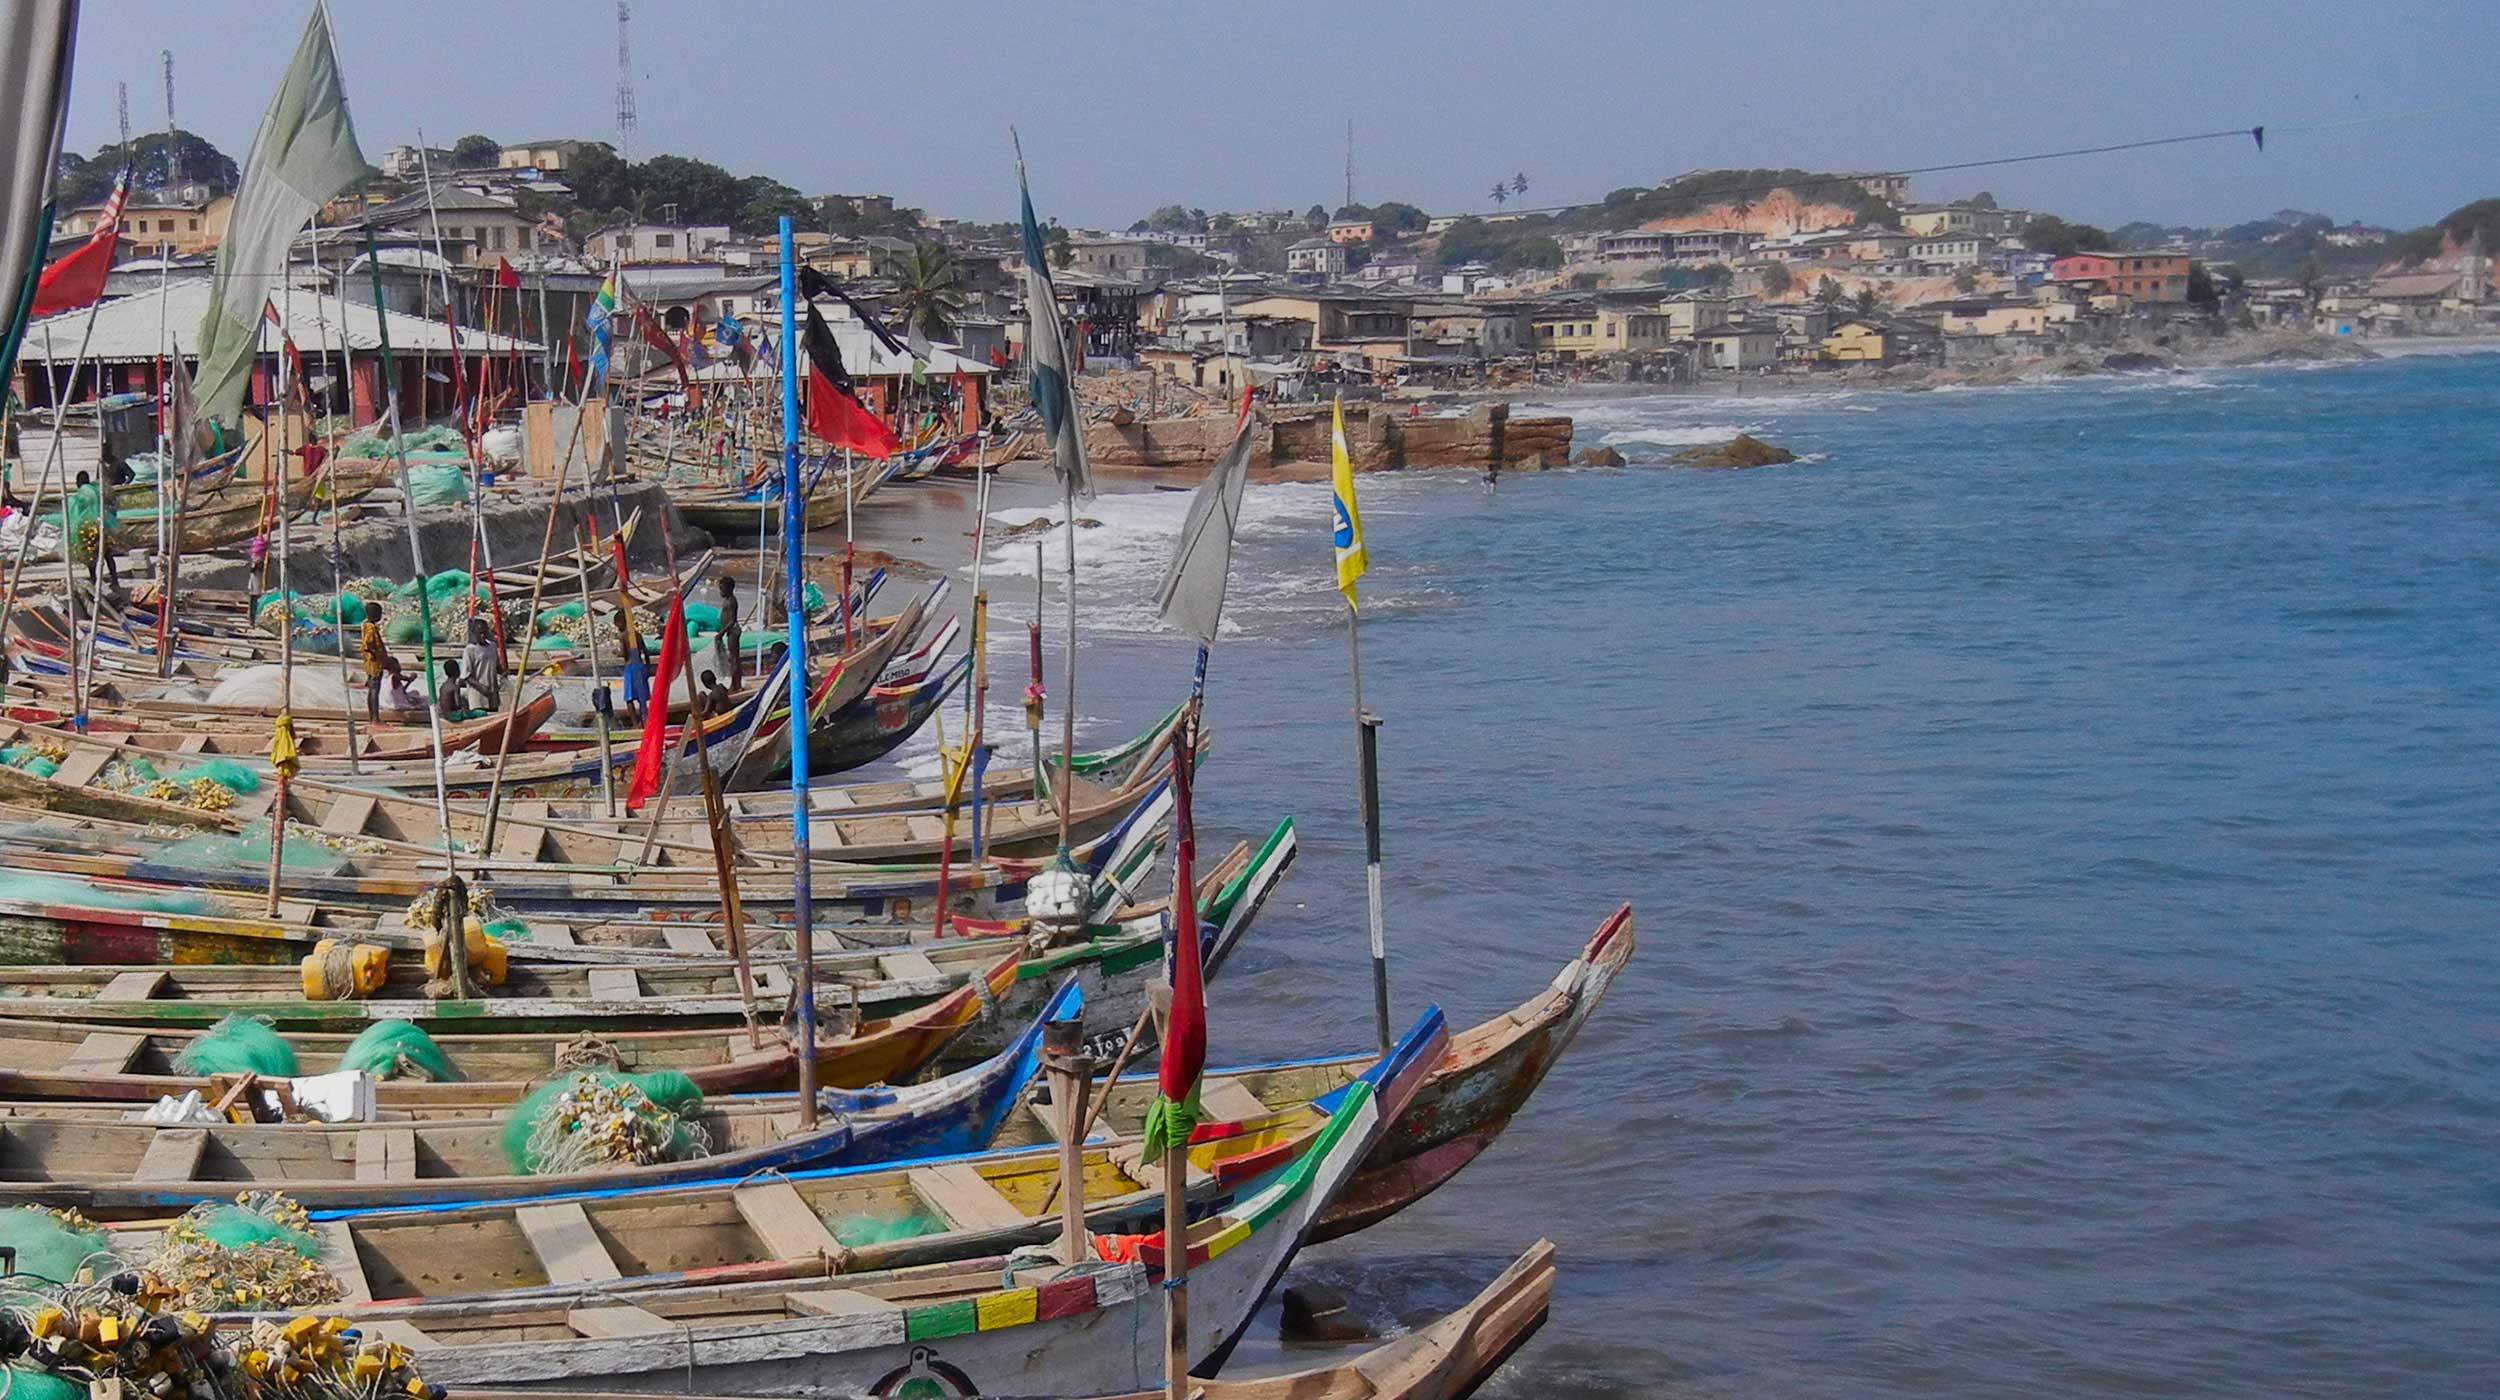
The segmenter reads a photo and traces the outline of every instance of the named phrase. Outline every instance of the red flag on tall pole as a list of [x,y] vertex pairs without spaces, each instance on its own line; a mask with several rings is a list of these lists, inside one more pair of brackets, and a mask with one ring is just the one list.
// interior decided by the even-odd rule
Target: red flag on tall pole
[[116,255],[122,214],[128,195],[128,174],[125,170],[106,203],[98,223],[86,243],[43,268],[29,318],[38,318],[88,306],[101,296]]
[[1174,887],[1170,906],[1174,915],[1171,1009],[1164,1031],[1158,1077],[1158,1094],[1143,1127],[1143,1160],[1157,1162],[1169,1148],[1187,1144],[1199,1116],[1199,1084],[1205,1062],[1207,1033],[1193,869],[1195,840],[1191,796],[1191,753],[1194,705],[1175,728],[1172,748],[1175,837]]
[[855,398],[854,386],[832,333],[811,302],[807,305],[803,344],[809,360],[810,372],[806,395],[805,424],[808,432],[832,447],[849,450],[875,460],[886,460],[900,451],[902,446],[889,427]]
[[645,729],[630,783],[627,805],[629,811],[638,810],[659,788],[669,745],[667,719],[671,686],[689,651],[682,590],[673,594],[646,712]]

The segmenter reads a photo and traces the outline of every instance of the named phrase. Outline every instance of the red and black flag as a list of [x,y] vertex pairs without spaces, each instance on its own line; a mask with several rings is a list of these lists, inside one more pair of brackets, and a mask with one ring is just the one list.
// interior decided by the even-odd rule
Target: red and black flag
[[682,346],[665,329],[656,315],[646,307],[636,307],[635,318],[640,334],[645,344],[661,352],[675,367],[683,388],[691,389],[689,366]]
[[886,424],[857,400],[855,386],[843,362],[840,349],[829,327],[811,302],[805,305],[806,318],[802,341],[810,366],[805,422],[809,432],[826,443],[880,461],[891,457],[901,450],[901,444]]
[[797,272],[801,292],[806,298],[830,297],[840,301],[867,330],[891,353],[898,355],[910,354],[908,346],[867,307],[853,297],[832,277],[813,267],[803,267]]

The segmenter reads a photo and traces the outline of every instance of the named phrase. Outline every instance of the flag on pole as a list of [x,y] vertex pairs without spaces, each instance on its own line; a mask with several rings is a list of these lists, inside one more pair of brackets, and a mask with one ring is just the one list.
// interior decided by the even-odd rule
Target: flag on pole
[[804,296],[811,300],[821,297],[830,297],[841,302],[864,327],[890,352],[898,355],[908,353],[906,343],[895,335],[873,311],[851,295],[837,280],[813,267],[802,267],[797,274],[798,285]]
[[667,333],[658,316],[647,307],[636,307],[635,320],[644,343],[662,353],[676,369],[681,383],[681,387],[691,391],[689,368],[684,350],[675,339]]
[[364,176],[367,168],[354,132],[324,6],[316,2],[286,72],[255,136],[216,261],[212,298],[200,329],[196,393],[202,416],[230,426],[239,426],[240,410],[260,338],[259,311],[249,297],[283,281],[292,238],[327,200]]
[[1174,734],[1172,749],[1176,863],[1171,908],[1174,914],[1170,1011],[1163,1030],[1158,1077],[1158,1093],[1143,1125],[1142,1160],[1156,1164],[1169,1148],[1187,1144],[1200,1115],[1199,1089],[1206,1056],[1207,1031],[1195,889],[1193,881],[1194,831],[1190,786],[1192,722],[1186,715]]
[[835,337],[811,301],[805,304],[803,344],[811,368],[806,392],[805,425],[811,434],[835,448],[846,449],[875,460],[889,459],[901,450],[901,444],[885,423],[859,402]]
[[669,746],[667,719],[671,686],[690,649],[681,590],[673,595],[646,709],[645,728],[629,786],[627,808],[635,812],[658,791],[664,772]]
[[495,277],[494,285],[503,291],[517,292],[521,290],[522,284],[520,276],[507,259],[499,257]]
[[1177,546],[1158,593],[1158,615],[1165,622],[1196,638],[1202,647],[1214,645],[1227,586],[1229,566],[1251,452],[1249,393],[1245,388],[1234,439],[1194,493]]
[[585,317],[585,325],[592,337],[593,345],[584,389],[603,381],[607,372],[613,335],[612,323],[619,304],[616,273],[611,272],[603,282]]
[[1331,439],[1333,514],[1332,539],[1335,554],[1338,585],[1351,610],[1356,607],[1356,582],[1369,568],[1354,487],[1352,466],[1346,440],[1341,398],[1334,405]]
[[293,341],[287,325],[281,318],[274,301],[265,298],[262,318],[279,333],[282,356],[287,363],[291,384],[301,387],[305,382],[305,368],[299,349]]
[[31,314],[38,318],[88,306],[101,296],[116,253],[123,209],[128,195],[129,176],[127,171],[119,178],[88,241],[43,269]]
[[1090,497],[1093,491],[1071,374],[1072,361],[1049,272],[1045,245],[1020,165],[1019,170],[1026,308],[1028,315],[1026,349],[1032,401],[1042,416],[1046,439],[1051,443],[1055,470],[1073,489]]

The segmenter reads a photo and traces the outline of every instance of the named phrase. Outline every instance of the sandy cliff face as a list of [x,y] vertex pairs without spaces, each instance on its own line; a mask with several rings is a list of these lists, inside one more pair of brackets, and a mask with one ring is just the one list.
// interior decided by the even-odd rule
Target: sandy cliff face
[[1734,201],[1691,213],[1647,222],[1643,228],[1656,229],[1743,231],[1767,237],[1853,226],[1858,221],[1855,211],[1837,205],[1801,202],[1792,192],[1781,188],[1745,201],[1741,207]]

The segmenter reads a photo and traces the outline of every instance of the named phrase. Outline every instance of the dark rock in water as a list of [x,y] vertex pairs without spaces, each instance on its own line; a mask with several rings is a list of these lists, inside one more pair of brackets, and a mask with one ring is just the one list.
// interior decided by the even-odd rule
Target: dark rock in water
[[1088,517],[1079,517],[1076,523],[1080,529],[1094,529],[1101,528],[1103,524],[1100,520]]
[[1583,449],[1574,459],[1574,466],[1620,467],[1626,465],[1626,460],[1620,451],[1611,446],[1599,446]]
[[2134,352],[2120,352],[2103,357],[2101,369],[2122,372],[2164,371],[2173,368],[2169,361],[2158,355]]
[[1509,464],[1504,470],[1523,473],[1542,472],[1552,469],[1553,464],[1542,451],[1529,454]]
[[1798,459],[1794,453],[1745,434],[1740,435],[1724,444],[1696,446],[1676,453],[1668,460],[1681,465],[1709,468],[1743,468],[1794,462]]
[[1288,1340],[1320,1342],[1344,1342],[1370,1339],[1375,1333],[1354,1317],[1342,1295],[1322,1284],[1305,1282],[1289,1286],[1283,1291],[1281,1333]]

